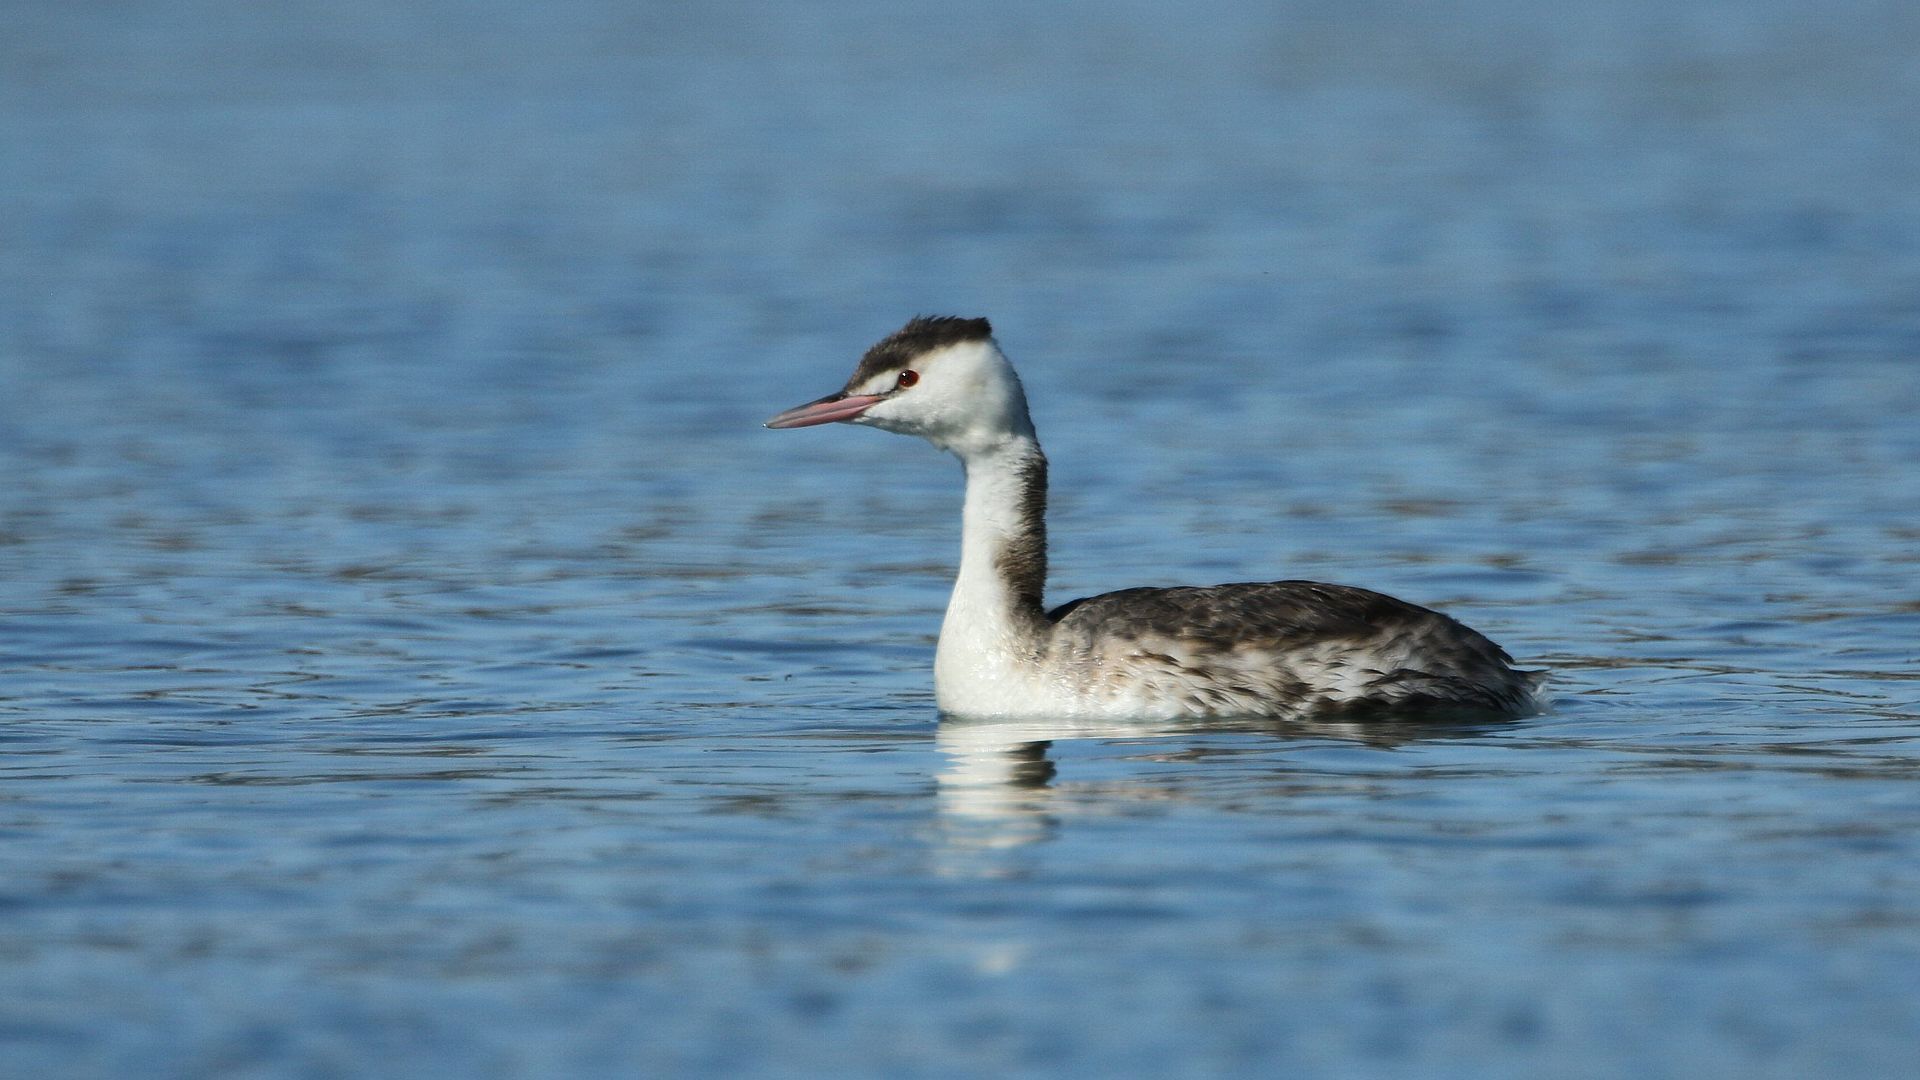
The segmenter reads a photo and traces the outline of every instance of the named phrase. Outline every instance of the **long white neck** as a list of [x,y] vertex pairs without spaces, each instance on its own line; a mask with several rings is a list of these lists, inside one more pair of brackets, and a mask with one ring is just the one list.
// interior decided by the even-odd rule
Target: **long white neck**
[[961,455],[967,477],[960,568],[942,628],[935,664],[936,695],[942,708],[952,710],[980,708],[986,699],[1017,693],[1019,684],[1033,674],[1045,642],[1047,624],[1042,603],[1046,571],[1045,503],[1047,480],[1047,461],[1030,430],[969,449]]

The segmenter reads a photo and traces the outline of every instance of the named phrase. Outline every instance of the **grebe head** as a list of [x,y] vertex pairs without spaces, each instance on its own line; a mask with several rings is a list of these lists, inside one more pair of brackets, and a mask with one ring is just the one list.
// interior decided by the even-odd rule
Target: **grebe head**
[[1021,382],[992,338],[988,320],[950,317],[917,317],[867,351],[843,390],[778,414],[765,422],[768,428],[794,428],[836,422],[849,422],[922,437],[961,456],[987,451],[1011,438],[1034,437]]

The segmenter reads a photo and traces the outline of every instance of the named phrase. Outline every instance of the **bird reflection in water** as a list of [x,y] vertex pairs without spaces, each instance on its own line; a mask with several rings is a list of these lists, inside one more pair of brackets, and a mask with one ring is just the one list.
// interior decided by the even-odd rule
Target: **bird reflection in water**
[[[1106,720],[1102,719],[1010,720],[942,716],[935,743],[947,762],[937,777],[937,799],[943,846],[950,855],[963,856],[1018,849],[1051,838],[1061,828],[1062,793],[1056,786],[1060,768],[1050,755],[1056,743],[1071,740],[1127,741],[1232,734],[1263,736],[1277,741],[1322,742],[1332,740],[1385,750],[1424,740],[1473,737],[1512,727],[1514,722],[1479,714],[1441,721],[1426,717],[1406,722],[1387,718],[1314,719]],[[1106,793],[1116,802],[1174,798],[1168,786],[1129,781],[1123,785],[1075,786],[1075,798]],[[953,872],[1007,872],[1009,868],[962,859],[949,867]]]

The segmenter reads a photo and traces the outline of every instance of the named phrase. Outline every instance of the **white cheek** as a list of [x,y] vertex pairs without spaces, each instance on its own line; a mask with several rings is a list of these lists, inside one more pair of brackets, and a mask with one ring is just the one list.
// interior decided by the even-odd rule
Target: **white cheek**
[[889,397],[869,408],[855,420],[856,423],[871,424],[895,430],[909,430],[917,418],[917,411],[910,396]]

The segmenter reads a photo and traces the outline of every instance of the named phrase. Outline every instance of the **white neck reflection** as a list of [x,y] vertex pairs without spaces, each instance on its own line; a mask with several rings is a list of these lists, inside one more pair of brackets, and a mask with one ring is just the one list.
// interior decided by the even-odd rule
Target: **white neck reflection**
[[1202,728],[1185,721],[1078,718],[1053,720],[974,719],[943,715],[936,733],[936,745],[947,761],[938,778],[938,811],[949,871],[970,874],[1010,872],[1011,868],[986,859],[968,858],[1027,846],[1049,838],[1057,830],[1057,766],[1049,754],[1056,742],[1068,740],[1117,740],[1160,739],[1206,731],[1251,730],[1251,725],[1216,720]]
[[[968,857],[1020,848],[1050,838],[1060,826],[1061,810],[1058,768],[1051,755],[1055,743],[1070,740],[1142,740],[1229,733],[1260,734],[1279,740],[1341,740],[1387,749],[1420,740],[1461,736],[1505,726],[1497,722],[1361,720],[1275,720],[1270,718],[1181,720],[1071,718],[1055,720],[975,719],[948,715],[941,718],[935,743],[947,761],[937,778],[937,804],[943,843],[951,872],[1006,873],[1010,868]],[[1165,792],[1143,783],[1136,794],[1141,798],[1164,797]],[[1098,789],[1112,796],[1116,789],[1104,784]]]

